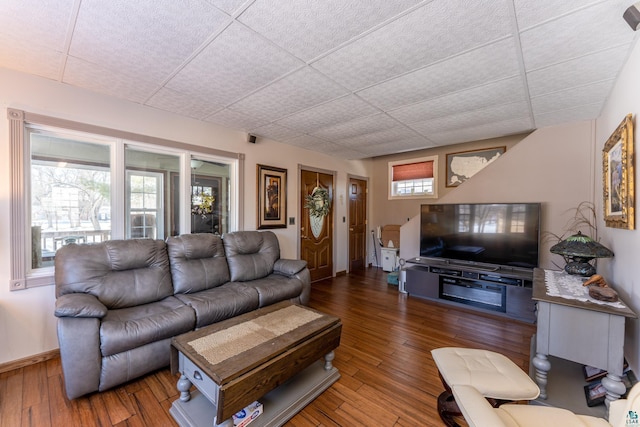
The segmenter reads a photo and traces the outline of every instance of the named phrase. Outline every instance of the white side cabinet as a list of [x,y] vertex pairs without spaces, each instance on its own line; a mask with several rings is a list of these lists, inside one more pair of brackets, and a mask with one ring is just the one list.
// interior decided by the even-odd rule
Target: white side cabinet
[[391,272],[395,270],[398,264],[398,248],[394,248],[383,247],[381,250],[382,265],[383,271]]

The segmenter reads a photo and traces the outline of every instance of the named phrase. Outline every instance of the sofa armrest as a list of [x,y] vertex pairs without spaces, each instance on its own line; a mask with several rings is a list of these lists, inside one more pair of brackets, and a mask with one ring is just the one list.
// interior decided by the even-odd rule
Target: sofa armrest
[[103,318],[107,313],[107,307],[99,301],[95,296],[89,294],[79,293],[73,294],[66,294],[57,298],[55,305],[55,316],[60,318],[65,317],[88,318]]
[[275,260],[274,269],[274,273],[283,275],[288,276],[293,276],[303,270],[307,266],[307,262],[303,260],[281,259]]

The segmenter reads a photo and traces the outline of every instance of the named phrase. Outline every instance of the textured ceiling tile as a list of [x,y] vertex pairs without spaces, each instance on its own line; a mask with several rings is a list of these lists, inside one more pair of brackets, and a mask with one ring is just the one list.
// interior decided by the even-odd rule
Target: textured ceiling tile
[[424,139],[414,131],[404,126],[399,126],[397,127],[391,128],[371,133],[367,132],[353,137],[335,140],[336,142],[347,147],[353,148],[390,142],[417,139]]
[[185,116],[195,118],[201,120],[210,115],[216,111],[223,108],[203,99],[185,95],[165,88],[163,88],[150,98],[145,104],[153,107]]
[[528,72],[536,69],[622,44],[629,44],[633,39],[635,35],[621,17],[626,7],[612,7],[612,3],[617,4],[621,2],[614,1],[612,2],[605,2],[580,10],[573,14],[546,23],[521,33],[521,42],[525,65]]
[[13,38],[23,40],[30,44],[34,44],[56,50],[60,52],[64,51],[64,46],[73,13],[75,2],[69,1],[45,0],[1,0],[0,5],[0,33],[12,36]]
[[529,110],[528,103],[524,102],[500,105],[449,115],[426,121],[411,124],[411,127],[422,134],[427,136],[433,133],[440,133],[461,128],[479,126],[485,123],[497,122],[503,120],[514,119],[524,117],[529,117]]
[[279,124],[308,133],[315,131],[321,128],[352,120],[356,118],[373,114],[379,111],[374,107],[354,95],[350,95],[333,100],[321,105],[294,114],[278,121]]
[[519,28],[523,30],[548,20],[597,2],[602,0],[513,0]]
[[206,121],[214,123],[235,129],[246,131],[265,125],[267,122],[233,111],[227,109],[223,109],[206,118]]
[[301,136],[301,133],[296,130],[288,128],[287,127],[272,123],[272,124],[263,125],[258,127],[252,128],[251,133],[271,139],[279,142],[290,140],[295,138]]
[[511,22],[508,8],[505,2],[470,2],[463,0],[440,0],[431,2],[412,12],[315,62],[313,66],[350,89],[356,90],[424,66],[511,34]]
[[63,64],[64,57],[61,52],[41,45],[30,44],[27,40],[0,33],[0,67],[33,74],[50,79],[58,80]]
[[466,53],[429,66],[357,92],[362,98],[385,110],[391,109],[447,94],[519,74],[515,45],[512,37],[504,40]]
[[493,138],[527,132],[533,130],[529,118],[520,118],[516,119],[484,124],[479,126],[462,128],[451,131],[431,134],[429,137],[435,142],[440,145],[453,144],[464,142]]
[[591,104],[600,101],[602,106],[606,97],[610,91],[613,84],[613,79],[596,83],[586,86],[573,88],[532,98],[532,106],[534,115],[538,115],[558,110],[568,109],[581,104]]
[[404,123],[413,123],[450,115],[458,114],[462,112],[500,104],[505,104],[525,100],[524,88],[521,77],[514,77],[465,90],[404,107],[389,111],[388,114]]
[[301,110],[309,108],[345,94],[346,90],[309,67],[305,67],[230,106],[231,109],[271,121],[274,121]]
[[232,15],[236,12],[241,9],[244,4],[249,2],[249,0],[208,0],[218,8],[222,10],[230,15]]
[[623,45],[616,48],[606,50],[531,72],[527,74],[530,95],[535,96],[596,82],[603,80],[614,79],[625,60],[629,49],[629,45]]
[[360,135],[363,133],[370,133],[386,129],[386,128],[398,126],[398,122],[391,118],[385,114],[377,114],[361,118],[320,129],[312,134],[328,139],[333,139],[338,140]]
[[346,2],[342,0],[286,0],[256,0],[238,19],[282,47],[290,51],[300,58],[308,61],[358,35],[367,30],[417,4],[421,0],[365,0]]
[[551,113],[539,114],[534,116],[536,125],[539,128],[577,121],[588,120],[592,120],[600,114],[602,107],[602,102],[592,104],[580,105],[573,108],[569,108],[564,110],[557,110]]
[[166,85],[175,90],[194,96],[205,96],[210,98],[212,102],[227,105],[291,71],[304,65],[303,63],[239,24],[233,24],[221,34],[197,57],[188,64],[173,78]]
[[299,147],[309,149],[313,149],[314,151],[318,151],[323,152],[322,147],[329,147],[334,148],[335,144],[329,142],[323,139],[319,138],[309,135],[300,135],[291,139],[287,140],[287,144],[293,145]]
[[116,73],[85,61],[69,57],[67,61],[63,82],[74,86],[139,103],[143,103],[151,94],[155,92],[158,88],[155,84],[121,74]]
[[325,153],[333,157],[341,159],[353,160],[357,160],[362,159],[369,157],[367,154],[359,151],[346,148],[343,148],[339,146],[336,149]]
[[210,36],[228,22],[228,16],[205,1],[191,0],[187,8],[182,2],[163,2],[160,8],[156,0],[108,0],[83,0],[78,16],[69,54],[117,72],[123,71],[130,75],[134,75],[149,81],[160,83],[179,66]]

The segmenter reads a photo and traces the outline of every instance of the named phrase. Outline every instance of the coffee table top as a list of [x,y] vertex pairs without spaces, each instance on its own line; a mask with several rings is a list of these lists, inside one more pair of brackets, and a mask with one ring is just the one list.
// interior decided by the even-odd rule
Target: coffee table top
[[298,305],[285,301],[238,316],[179,336],[172,339],[172,346],[193,361],[211,378],[219,385],[225,384],[272,359],[316,335],[340,323],[340,319],[307,307]]

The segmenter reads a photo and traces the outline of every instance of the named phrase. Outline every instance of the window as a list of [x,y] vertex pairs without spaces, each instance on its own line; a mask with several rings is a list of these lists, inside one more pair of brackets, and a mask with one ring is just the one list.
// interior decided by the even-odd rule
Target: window
[[432,156],[417,159],[391,162],[389,164],[389,199],[402,198],[433,198],[437,197],[437,156]]
[[[31,114],[9,109],[12,171],[11,226],[12,232],[11,290],[53,284],[53,267],[56,251],[66,244],[99,242],[110,239],[139,238],[165,239],[170,235],[193,232],[221,233],[241,228],[241,218],[238,214],[239,182],[243,156],[203,147],[196,153],[194,146]],[[194,214],[194,191],[206,195],[195,202],[199,211]]]

